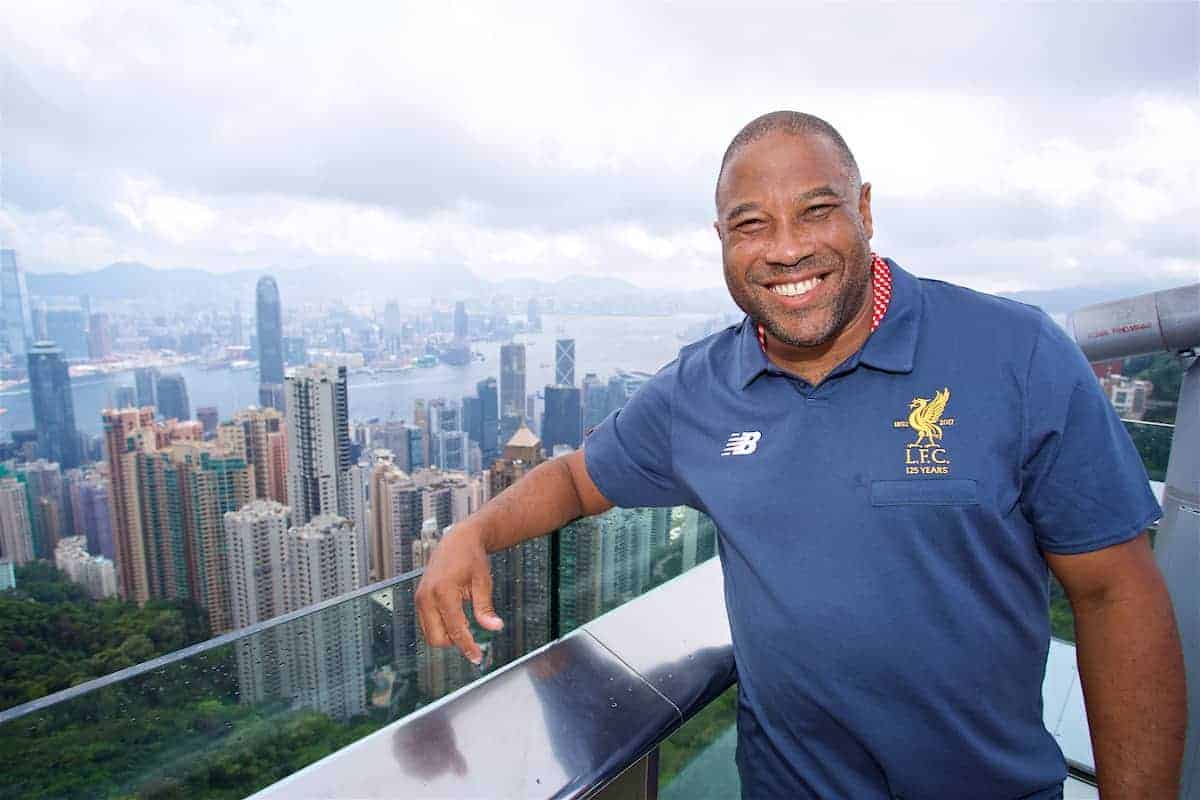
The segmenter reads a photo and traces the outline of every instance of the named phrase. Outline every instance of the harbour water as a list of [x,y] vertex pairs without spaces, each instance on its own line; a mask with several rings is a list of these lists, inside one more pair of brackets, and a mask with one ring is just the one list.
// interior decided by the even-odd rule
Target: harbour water
[[[555,338],[575,338],[576,386],[587,372],[595,372],[605,380],[616,369],[653,372],[674,358],[683,343],[677,336],[706,317],[693,314],[666,316],[594,316],[542,314],[543,332],[520,335],[516,340],[527,344],[527,392],[531,393],[554,381]],[[483,361],[475,360],[464,366],[439,365],[429,368],[415,368],[403,373],[350,375],[349,391],[351,418],[411,418],[414,399],[457,398],[475,393],[476,382],[490,376],[499,379],[499,342],[480,342],[471,346],[486,357]],[[257,370],[207,370],[187,364],[178,370],[186,380],[192,414],[201,406],[217,406],[221,420],[229,418],[234,411],[257,403],[258,381]],[[90,434],[101,433],[101,410],[112,406],[119,386],[134,385],[131,372],[89,378],[72,384],[77,429]],[[0,438],[7,438],[8,431],[35,427],[28,388],[0,393],[0,406],[8,410],[0,416]]]

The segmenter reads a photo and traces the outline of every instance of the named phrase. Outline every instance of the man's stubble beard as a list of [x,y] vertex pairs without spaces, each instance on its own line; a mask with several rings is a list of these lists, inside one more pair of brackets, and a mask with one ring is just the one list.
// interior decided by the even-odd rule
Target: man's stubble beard
[[813,335],[803,337],[790,333],[786,325],[787,317],[793,317],[802,320],[819,309],[806,310],[794,315],[772,315],[757,299],[754,293],[747,288],[741,297],[733,297],[738,306],[777,340],[790,346],[808,348],[820,346],[832,340],[854,319],[869,300],[871,279],[871,270],[869,249],[864,241],[864,246],[857,249],[852,258],[861,264],[860,268],[852,270],[842,263],[841,273],[845,284],[833,301],[826,324]]

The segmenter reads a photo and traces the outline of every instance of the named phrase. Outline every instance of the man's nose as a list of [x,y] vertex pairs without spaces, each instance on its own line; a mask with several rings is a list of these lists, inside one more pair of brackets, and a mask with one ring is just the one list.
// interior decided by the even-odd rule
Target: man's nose
[[768,263],[779,266],[790,267],[798,265],[814,253],[815,247],[813,239],[804,226],[786,222],[777,226],[765,257]]

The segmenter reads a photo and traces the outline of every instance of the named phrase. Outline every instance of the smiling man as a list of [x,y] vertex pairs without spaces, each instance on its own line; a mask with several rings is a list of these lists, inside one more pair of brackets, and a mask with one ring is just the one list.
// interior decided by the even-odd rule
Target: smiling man
[[468,599],[481,626],[497,630],[486,554],[611,507],[691,505],[716,521],[739,684],[738,764],[746,797],[929,798],[1053,798],[1062,795],[1064,757],[1042,722],[1041,686],[1049,639],[1048,569],[1061,580],[1075,611],[1078,659],[1103,797],[1173,797],[1178,783],[1186,719],[1182,658],[1172,608],[1143,532],[1160,514],[1136,452],[1077,347],[1040,310],[913,275],[871,252],[871,193],[842,137],[822,119],[779,111],[750,122],[729,144],[717,179],[717,221],[728,291],[747,315],[743,322],[688,347],[590,435],[582,452],[546,462],[452,531],[439,547],[416,594],[422,629],[431,645],[456,645],[473,661],[479,657],[461,606]]

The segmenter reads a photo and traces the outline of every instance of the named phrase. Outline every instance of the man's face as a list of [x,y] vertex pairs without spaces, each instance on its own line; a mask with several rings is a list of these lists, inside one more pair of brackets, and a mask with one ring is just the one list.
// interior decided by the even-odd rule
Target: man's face
[[835,146],[824,136],[775,132],[743,147],[729,161],[717,189],[717,231],[722,244],[725,280],[734,302],[779,341],[795,347],[817,347],[830,341],[869,310],[871,216],[869,183],[858,189],[844,167]]

